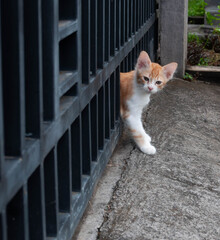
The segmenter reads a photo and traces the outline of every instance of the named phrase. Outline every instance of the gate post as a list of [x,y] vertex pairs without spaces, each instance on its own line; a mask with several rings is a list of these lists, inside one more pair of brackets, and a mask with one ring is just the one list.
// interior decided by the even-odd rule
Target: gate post
[[176,74],[177,77],[183,77],[185,73],[186,60],[187,56],[187,29],[188,7],[188,0],[160,0],[160,46],[160,50],[161,64],[164,65],[170,62],[178,62],[178,68]]

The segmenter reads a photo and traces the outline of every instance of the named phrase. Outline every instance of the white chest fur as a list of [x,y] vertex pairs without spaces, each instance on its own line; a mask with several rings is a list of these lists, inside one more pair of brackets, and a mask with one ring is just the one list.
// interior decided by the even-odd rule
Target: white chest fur
[[145,93],[147,92],[142,92],[136,91],[135,92],[131,98],[127,102],[130,114],[137,117],[141,117],[142,111],[145,106],[147,106],[150,100],[150,94]]

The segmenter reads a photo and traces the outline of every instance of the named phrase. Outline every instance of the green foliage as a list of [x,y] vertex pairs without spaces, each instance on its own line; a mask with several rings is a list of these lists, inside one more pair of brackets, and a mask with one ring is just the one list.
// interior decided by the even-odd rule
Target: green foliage
[[209,12],[205,12],[206,18],[209,25],[213,25],[213,21],[216,20],[214,21],[219,21],[219,25],[218,23],[219,27],[220,25],[220,5],[218,5],[218,12],[219,14],[216,14],[216,16],[211,15],[211,13]]
[[209,59],[207,58],[200,58],[198,65],[201,66],[208,66]]
[[198,36],[194,33],[188,33],[188,43],[195,42],[198,44],[202,44],[202,40],[198,37],[200,36]]
[[214,34],[219,35],[220,35],[220,28],[218,27],[216,27],[213,31]]
[[192,75],[186,72],[185,71],[184,79],[187,80],[192,81],[194,79]]
[[203,16],[205,14],[205,10],[204,9],[207,4],[204,0],[189,0],[188,3],[188,16]]
[[214,16],[210,14],[212,13],[208,12],[205,12],[207,22],[209,25],[213,25],[213,20],[214,20],[217,18]]

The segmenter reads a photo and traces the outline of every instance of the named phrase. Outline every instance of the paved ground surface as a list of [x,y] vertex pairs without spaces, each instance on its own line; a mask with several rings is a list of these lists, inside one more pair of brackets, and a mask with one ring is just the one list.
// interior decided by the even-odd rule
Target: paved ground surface
[[142,153],[138,150],[125,131],[113,155],[99,184],[89,207],[73,239],[82,240],[140,240],[165,239],[174,240],[178,239],[195,240],[199,239],[214,240],[220,239],[220,86],[198,82],[192,83],[179,80],[174,80],[162,91],[158,94],[153,96],[147,111],[143,115],[144,127],[152,138],[152,142],[157,149],[156,156],[149,156]]

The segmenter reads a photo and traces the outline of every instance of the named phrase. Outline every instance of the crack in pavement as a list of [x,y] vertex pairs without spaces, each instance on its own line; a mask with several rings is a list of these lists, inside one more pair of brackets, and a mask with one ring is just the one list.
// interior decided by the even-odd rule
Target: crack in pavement
[[132,146],[132,148],[129,153],[128,156],[124,159],[124,165],[123,165],[121,174],[119,179],[115,184],[114,189],[112,193],[112,195],[109,201],[109,202],[106,207],[109,209],[107,210],[105,210],[105,214],[103,216],[103,221],[101,225],[97,229],[97,240],[100,240],[101,229],[106,222],[108,221],[110,212],[111,212],[113,203],[115,196],[117,189],[118,191],[119,185],[119,184],[124,174],[127,169],[128,164],[128,160],[132,154],[133,152],[136,148],[135,146]]

